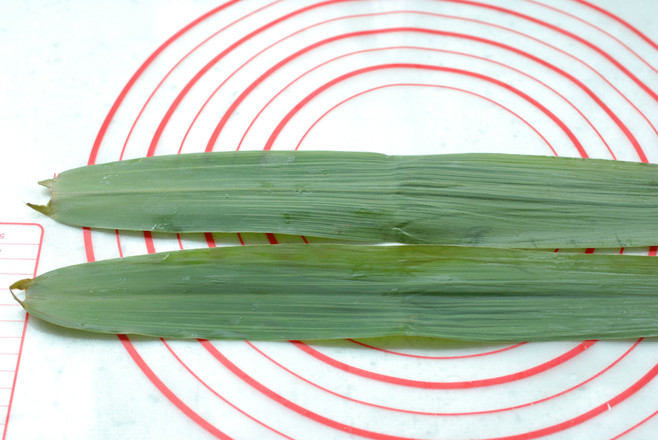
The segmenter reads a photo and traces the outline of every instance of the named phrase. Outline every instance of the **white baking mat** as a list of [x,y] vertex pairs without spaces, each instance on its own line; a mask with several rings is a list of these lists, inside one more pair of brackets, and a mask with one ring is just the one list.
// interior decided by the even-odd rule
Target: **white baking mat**
[[[409,154],[484,151],[658,161],[658,2],[651,0],[614,0],[348,1],[309,2],[292,0],[227,2],[156,0],[97,2],[64,0],[0,3],[0,305],[0,406],[4,411],[3,439],[233,438],[238,439],[585,439],[658,439],[658,340],[584,341],[498,345],[397,339],[325,343],[189,342],[97,335],[65,330],[25,317],[4,288],[17,279],[74,263],[164,250],[240,243],[236,235],[168,236],[78,229],[59,225],[29,210],[23,202],[44,202],[48,196],[35,183],[72,167],[155,154],[244,149],[337,149]],[[241,237],[248,244],[300,239],[254,234]],[[655,248],[634,251],[656,254]]]

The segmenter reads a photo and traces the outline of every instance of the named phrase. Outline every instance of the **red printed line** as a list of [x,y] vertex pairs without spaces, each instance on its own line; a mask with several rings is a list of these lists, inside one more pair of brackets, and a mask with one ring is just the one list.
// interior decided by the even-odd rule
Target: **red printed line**
[[658,50],[658,44],[636,28],[626,21],[622,19],[616,15],[608,11],[603,8],[584,0],[571,0],[595,10],[600,13],[616,21],[624,26],[654,48],[654,49]]
[[456,382],[433,382],[402,378],[378,373],[352,366],[331,357],[300,341],[289,341],[296,347],[313,357],[326,364],[351,374],[382,382],[403,386],[427,389],[464,389],[498,385],[526,378],[546,371],[576,357],[596,343],[596,340],[587,340],[556,358],[531,368],[511,374],[491,378]]
[[240,0],[231,0],[215,8],[191,22],[173,35],[154,51],[135,72],[121,91],[104,120],[93,144],[88,161],[88,165],[95,164],[101,143],[118,109],[130,90],[145,71],[161,53],[184,34],[197,25],[211,16],[239,1]]
[[613,407],[624,401],[646,385],[658,375],[658,364],[630,387],[620,394],[589,411],[576,417],[561,423],[545,428],[522,434],[496,438],[487,440],[528,440],[556,433],[567,429],[582,423],[595,417],[596,416],[608,411]]
[[[248,14],[218,30],[198,44],[178,61],[165,75],[156,86],[144,103],[130,129],[122,148],[119,160],[122,159],[129,140],[135,128],[138,121],[155,94],[161,87],[165,81],[171,74],[178,67],[191,55],[207,42],[222,32],[239,22],[258,12],[259,12],[283,0],[276,0],[271,3],[253,11]],[[215,14],[226,5],[224,6],[213,10],[193,22],[189,25],[188,30],[195,26],[206,19]],[[179,149],[178,153],[180,154],[181,150]]]
[[[475,19],[420,11],[390,11],[388,12],[350,15],[319,22],[294,32],[261,50],[240,66],[237,70],[241,69],[254,58],[274,46],[289,38],[314,27],[334,21],[358,17],[408,13],[453,19],[476,23],[510,32],[539,43],[575,60],[583,65],[593,72],[620,95],[627,103],[633,107],[658,136],[658,131],[644,113],[604,76],[590,65],[571,54],[553,45],[514,29]],[[558,95],[580,114],[603,142],[614,159],[616,157],[605,140],[585,115],[564,96],[546,84],[522,71],[505,64],[486,58],[466,53],[430,48],[402,46],[397,48],[405,48],[436,51],[456,54],[482,60],[503,66],[534,80]],[[340,55],[317,65],[292,81],[271,98],[261,109],[247,128],[240,141],[237,149],[240,149],[245,137],[255,121],[265,109],[275,99],[285,90],[302,77],[324,65],[352,54],[384,50],[388,48],[373,48]],[[211,95],[198,112],[194,119],[193,124],[210,99],[224,84],[223,82]],[[237,71],[231,74],[229,78],[234,75]]]
[[499,349],[485,352],[466,355],[448,356],[437,356],[419,355],[406,353],[385,349],[358,341],[353,339],[345,339],[350,342],[371,349],[389,354],[420,359],[443,360],[447,360],[462,359],[485,356],[499,353],[511,350],[527,344],[526,342],[519,343]]
[[374,65],[359,69],[339,76],[321,86],[312,92],[303,99],[288,112],[273,131],[267,141],[264,148],[265,150],[269,150],[282,130],[292,118],[297,113],[307,104],[316,97],[328,89],[350,78],[360,75],[380,70],[389,69],[417,69],[444,72],[473,77],[496,85],[512,92],[530,103],[541,111],[553,121],[570,139],[582,157],[588,157],[587,153],[582,145],[575,135],[558,117],[542,104],[527,94],[513,87],[507,83],[491,77],[478,73],[449,67],[409,63],[388,63],[390,64]]
[[[391,11],[378,13],[350,15],[319,22],[294,32],[261,50],[244,63],[213,91],[208,99],[204,103],[192,122],[193,125],[209,101],[228,79],[236,73],[257,56],[276,45],[289,38],[314,27],[334,21],[358,17],[408,13],[453,19],[476,23],[510,32],[535,41],[577,61],[592,71],[623,97],[645,120],[658,135],[658,131],[651,122],[636,106],[599,72],[590,65],[557,47],[540,40],[536,38],[513,29],[479,20],[420,11]],[[585,115],[564,96],[546,84],[522,71],[505,64],[486,58],[466,53],[430,48],[400,46],[394,48],[404,48],[451,53],[482,60],[505,67],[534,80],[558,95],[580,114],[603,142],[614,158],[614,154],[605,140]],[[238,145],[238,150],[255,121],[273,100],[300,78],[328,63],[353,54],[385,50],[390,48],[372,48],[340,55],[317,65],[292,81],[271,98],[259,111],[245,131]],[[188,132],[192,129],[190,125]]]
[[[413,32],[441,36],[459,38],[494,46],[517,54],[529,59],[557,73],[572,82],[587,94],[612,120],[633,146],[642,162],[648,162],[645,153],[637,140],[628,128],[610,108],[588,87],[572,75],[543,59],[511,46],[484,38],[470,35],[431,29],[403,27],[394,28],[367,30],[337,35],[314,43],[290,55],[269,69],[247,87],[234,101],[224,114],[209,139],[206,151],[211,151],[226,123],[244,99],[259,85],[268,77],[286,64],[304,54],[324,45],[341,40],[361,36],[400,32]],[[508,84],[501,82],[505,88],[511,88]],[[581,154],[585,154],[584,149],[580,145]],[[565,125],[558,119],[560,127]],[[427,66],[439,69],[441,66]],[[271,136],[268,144],[273,140]],[[576,139],[572,134],[571,139]],[[300,109],[297,106],[295,112]]]
[[[203,74],[230,52],[251,38],[269,28],[294,16],[315,8],[341,2],[346,0],[332,0],[308,6],[278,18],[268,24],[257,29],[236,42],[216,57],[199,72],[183,89],[169,109],[158,128],[149,148],[149,153],[152,154],[165,126],[182,99]],[[158,55],[169,45],[187,31],[209,16],[234,2],[229,2],[215,10],[211,11],[179,31],[153,53],[134,75],[122,91],[105,120],[98,135],[90,156],[89,164],[94,163],[99,146],[105,132],[120,103],[137,79]],[[502,8],[475,2],[454,0],[445,1],[453,1],[479,7],[491,9],[516,16],[547,27],[568,37],[573,38],[591,48],[610,60],[616,65],[621,66],[622,70],[636,80],[631,73],[617,62],[606,52],[583,39],[558,27],[526,15]],[[639,148],[639,144],[633,143],[642,161],[643,154]],[[611,115],[614,121],[619,125],[615,115]],[[627,136],[631,133],[622,129]],[[646,86],[642,88],[647,90]]]
[[120,235],[118,230],[115,230],[116,241],[117,243],[117,248],[119,253],[119,257],[121,258],[123,257],[123,253],[120,239]]
[[207,340],[199,340],[204,348],[216,359],[234,374],[248,384],[268,397],[290,409],[311,419],[327,426],[337,429],[341,431],[368,438],[380,440],[400,440],[401,437],[383,434],[351,426],[326,417],[305,408],[281,396],[254,379],[239,368],[228,359]]
[[[305,139],[315,126],[330,113],[340,106],[358,97],[377,90],[392,87],[425,87],[438,88],[456,91],[472,95],[487,101],[501,108],[516,117],[526,125],[539,136],[556,157],[557,153],[553,147],[548,141],[537,129],[521,116],[510,109],[495,101],[477,93],[459,88],[435,84],[400,83],[398,84],[387,84],[362,91],[339,102],[333,106],[312,123],[303,135],[294,150],[298,150]],[[613,152],[608,148],[611,153]]]
[[276,434],[290,440],[294,440],[292,438],[277,430],[254,417],[249,414],[225,398],[204,381],[181,359],[164,339],[161,339],[162,342],[175,359],[182,365],[185,370],[215,396],[243,415]]
[[528,15],[512,10],[496,6],[469,0],[441,0],[444,1],[470,5],[493,10],[514,16],[542,26],[568,37],[584,45],[605,58],[621,71],[655,100],[658,101],[658,94],[637,77],[611,55],[591,42],[575,34],[557,26]]
[[144,235],[146,247],[149,254],[156,253],[153,239],[152,234],[150,231],[144,231],[143,235]]
[[[256,380],[234,364],[207,340],[199,340],[204,348],[221,363],[239,378],[269,398],[294,411],[310,419],[338,430],[368,438],[382,440],[416,440],[408,437],[396,436],[371,431],[344,424],[316,413],[293,402],[280,395]],[[647,384],[658,374],[658,364],[626,390],[591,410],[569,420],[537,430],[515,435],[491,438],[485,440],[529,440],[566,430],[591,419],[617,405],[625,400]]]
[[39,239],[37,252],[35,265],[34,268],[33,276],[36,276],[39,261],[42,249],[44,230],[43,226],[39,224],[35,223],[27,223],[24,225],[36,226],[40,229],[39,234],[40,234]]
[[647,417],[631,427],[620,434],[616,436],[609,440],[617,440],[628,434],[643,424],[647,422],[654,417],[658,415],[658,410],[656,410],[656,411]]
[[209,248],[213,248],[216,247],[216,243],[212,234],[213,233],[204,233],[204,236],[206,240],[207,244]]
[[[3,372],[9,372],[13,373],[13,377],[12,381],[11,390],[8,403],[6,406],[7,408],[7,413],[5,417],[4,424],[4,429],[3,433],[2,440],[5,440],[7,435],[7,430],[11,412],[15,392],[16,388],[16,384],[24,346],[25,336],[29,318],[29,314],[26,314],[20,338],[20,343],[16,362],[16,366],[14,371],[8,370],[3,370]],[[36,273],[36,266],[35,268],[35,275]]]
[[247,344],[264,357],[288,373],[318,389],[343,399],[367,406],[391,411],[428,416],[467,416],[488,414],[509,411],[539,404],[564,395],[575,390],[596,379],[615,366],[638,346],[642,340],[642,337],[632,345],[632,346],[605,368],[589,378],[565,390],[538,400],[521,404],[515,406],[499,408],[488,410],[464,412],[429,412],[412,410],[390,407],[360,400],[337,393],[305,378],[286,367],[278,362],[256,347],[253,343],[246,341]]
[[[587,88],[579,81],[572,76],[552,65],[544,60],[521,51],[515,48],[488,40],[476,37],[462,35],[462,37],[472,39],[489,44],[493,44],[504,49],[511,50],[524,56],[526,56],[543,65],[565,76],[575,83],[597,102],[621,130],[633,145],[641,161],[646,162],[647,160],[641,147],[630,131],[623,123],[592,91]],[[305,8],[282,17],[263,27],[256,30],[235,43],[204,66],[201,70],[184,88],[172,104],[157,130],[150,147],[148,154],[152,154],[164,128],[173,113],[183,98],[191,88],[200,78],[204,74],[215,64],[228,53],[249,39],[277,22],[288,18],[306,10]],[[211,136],[206,151],[210,151],[215,143],[220,131],[228,118],[235,109],[231,107]],[[383,30],[377,30],[373,31],[365,31],[359,34],[374,32],[380,32]],[[244,94],[249,94],[254,87],[250,87]],[[501,9],[499,11],[512,13],[512,11]],[[565,35],[580,38],[567,32]],[[555,27],[546,23],[540,22],[554,29]],[[314,8],[323,4],[313,5],[308,8]],[[306,51],[316,45],[314,45],[301,51]],[[441,33],[448,34],[459,35],[453,33]],[[269,70],[265,75],[269,75]]]
[[164,129],[183,99],[191,89],[210,69],[227,55],[253,37],[266,30],[292,17],[319,7],[345,0],[331,0],[310,5],[288,14],[273,20],[267,24],[251,32],[232,44],[216,56],[199,71],[182,89],[171,104],[156,130],[149,146],[147,156],[153,155]]
[[[0,371],[13,373],[12,385],[8,403],[6,406],[7,410],[4,422],[4,427],[2,440],[5,440],[7,435],[7,430],[13,403],[14,396],[16,388],[16,383],[20,368],[27,327],[29,318],[29,314],[26,313],[23,322],[15,369],[13,371],[9,370],[0,370]],[[44,229],[42,225],[35,223],[17,223],[15,224],[24,225],[37,226],[40,231],[36,260],[32,276],[36,277],[41,253],[44,233]]]
[[168,400],[172,403],[184,414],[216,438],[226,440],[231,440],[231,437],[221,431],[196,412],[181,400],[155,373],[144,360],[138,352],[130,340],[126,335],[117,335],[123,346],[135,363],[142,371],[145,375]]
[[642,62],[642,63],[655,72],[658,73],[658,69],[654,67],[630,47],[606,30],[587,21],[582,18],[552,6],[544,4],[535,0],[524,0],[528,2],[553,11],[566,16],[588,26],[605,35],[616,42]]
[[91,229],[87,227],[83,227],[83,239],[87,262],[91,262],[95,261],[95,258],[91,234]]

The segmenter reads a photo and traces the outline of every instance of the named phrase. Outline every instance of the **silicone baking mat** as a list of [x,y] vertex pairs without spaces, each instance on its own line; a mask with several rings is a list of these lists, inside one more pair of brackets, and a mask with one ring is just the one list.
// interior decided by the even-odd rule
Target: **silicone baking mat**
[[[137,1],[91,2],[64,0],[56,2],[4,2],[0,7],[0,109],[1,151],[0,276],[4,283],[73,263],[183,248],[297,241],[302,238],[263,234],[174,235],[79,229],[57,224],[28,210],[23,202],[44,202],[48,196],[35,183],[71,167],[153,155],[244,149],[354,150],[409,154],[484,151],[658,162],[658,1],[571,0],[243,1]],[[100,336],[57,328],[24,316],[3,287],[0,311],[12,310],[0,326],[1,406],[6,409],[3,439],[231,438],[236,439],[589,439],[658,439],[658,341],[654,339],[501,344],[472,344],[405,338],[325,342],[181,341],[124,336]],[[654,248],[628,250],[582,249],[586,252],[630,252],[656,255]]]

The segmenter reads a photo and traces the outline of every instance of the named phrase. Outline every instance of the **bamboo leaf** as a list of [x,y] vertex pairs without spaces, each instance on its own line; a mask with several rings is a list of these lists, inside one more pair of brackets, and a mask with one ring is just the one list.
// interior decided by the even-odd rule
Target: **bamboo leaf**
[[373,243],[390,242],[528,248],[634,247],[656,245],[658,238],[658,165],[604,160],[494,154],[469,154],[414,156],[386,156],[381,154],[348,152],[240,151],[151,157],[84,167],[63,172],[54,179],[42,182],[53,193],[48,205],[29,205],[58,221],[72,225],[99,228],[172,232],[267,232]]
[[476,341],[525,341],[630,338],[658,336],[658,259],[644,256],[594,255],[515,250],[497,248],[447,247],[430,245],[362,246],[339,244],[291,244],[210,248],[144,255],[64,267],[12,285],[11,290],[24,289],[23,307],[33,316],[62,326],[96,332],[138,334],[160,337],[269,340],[355,338],[387,336],[424,336]]

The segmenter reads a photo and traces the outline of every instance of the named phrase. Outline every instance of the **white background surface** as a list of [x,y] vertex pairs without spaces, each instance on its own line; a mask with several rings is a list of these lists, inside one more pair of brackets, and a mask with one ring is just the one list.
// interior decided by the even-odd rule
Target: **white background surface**
[[[26,208],[23,203],[47,198],[34,183],[69,168],[85,165],[101,123],[127,80],[158,46],[185,25],[216,5],[203,1],[133,1],[91,2],[67,0],[32,2],[1,2],[0,14],[0,222],[37,222],[46,228],[39,273],[86,259],[80,230],[53,223]],[[6,439],[212,438],[208,432],[185,416],[148,381],[116,338],[63,330],[31,320],[28,328]],[[303,148],[365,149],[384,152],[413,153],[477,150],[551,154],[533,132],[508,113],[473,96],[444,89],[389,88],[344,105],[324,118],[304,141]],[[425,438],[485,438],[522,433],[561,422],[594,407],[651,368],[658,358],[658,342],[651,340],[597,381],[544,405],[487,416],[433,417],[392,413],[350,402],[305,385],[271,364],[243,343],[216,344],[227,357],[292,401],[335,420],[379,432]],[[421,409],[497,407],[541,398],[550,390],[562,390],[594,374],[631,345],[624,343],[598,343],[579,358],[531,378],[488,389],[438,392],[387,385],[338,371],[284,344],[257,345],[296,371],[342,394],[387,405]],[[484,362],[463,362],[457,366],[386,356],[346,344],[318,348],[367,370],[431,380],[454,381],[530,367],[577,344],[536,344]],[[172,342],[172,346],[204,378],[234,403],[295,439],[353,438],[348,434],[302,416],[272,401],[212,360],[196,343]],[[282,438],[234,411],[202,387],[165,350],[161,342],[135,339],[137,350],[174,392],[226,434],[239,439]],[[607,414],[544,438],[611,439],[658,409],[656,379]],[[367,78],[368,87],[395,82],[442,82],[485,94],[514,108],[543,131],[563,156],[577,153],[545,116],[506,92],[471,81],[442,75],[388,72]],[[545,30],[477,10],[473,16],[482,20],[492,19],[551,42],[591,62],[641,106],[656,125],[658,107],[595,54],[572,42],[564,41]],[[550,82],[577,102],[615,146],[618,159],[638,160],[633,151],[605,121],[605,116],[568,84],[525,60],[507,55],[501,59]],[[186,78],[227,43],[218,39],[209,51],[180,69],[181,78],[172,78],[144,118],[143,133],[136,132],[126,156],[144,156],[147,147],[143,143]],[[573,123],[572,128],[594,156],[609,158],[608,152],[571,110],[531,81],[503,71],[517,87],[536,92],[539,100]],[[650,0],[616,1],[596,1],[658,42],[658,2]],[[295,140],[330,106],[366,87],[356,80],[315,101],[282,132],[282,142]],[[562,17],[564,26],[603,45],[658,91],[658,76],[599,33]],[[128,99],[127,109],[138,109],[156,82],[181,56],[175,50],[159,59]],[[590,11],[583,15],[629,44],[657,68],[657,52],[605,17]],[[206,144],[195,144],[216,124],[227,104],[220,98],[212,102],[183,151],[201,151]],[[385,55],[397,60],[434,62],[480,69],[476,60],[407,51]],[[259,148],[273,126],[289,105],[278,101],[246,140],[248,148]],[[247,1],[178,45],[183,50],[229,21],[266,3]],[[247,110],[234,118],[215,149],[234,149],[250,117]],[[630,123],[651,161],[658,161],[658,139],[633,118]],[[156,154],[172,151],[190,117],[184,108]],[[293,49],[295,39],[289,47],[283,46],[247,67],[257,75]],[[658,437],[658,416],[622,438],[648,440]],[[114,257],[114,235],[96,234],[97,258]],[[410,9],[428,2],[372,2],[365,11]],[[445,26],[517,44],[509,35],[446,22]],[[495,49],[445,41],[451,50],[470,50],[482,56],[499,57]],[[194,112],[218,83],[211,76],[188,106]],[[120,114],[107,139],[120,139],[133,113]],[[599,79],[580,66],[571,71],[597,90],[605,90]],[[124,237],[125,253],[144,253],[143,241],[130,235]],[[339,74],[340,64],[309,78],[314,87]],[[417,353],[437,355],[458,353],[449,346],[415,347]],[[247,109],[261,107],[269,96],[267,88],[256,90]],[[517,1],[491,3],[534,14],[533,4]],[[98,161],[118,159],[118,145],[104,145]],[[549,5],[579,13],[584,11],[568,0],[545,1]],[[305,59],[306,67],[317,65],[334,55],[320,52]],[[228,83],[228,97],[240,94],[243,79]],[[397,26],[399,17],[380,17],[376,27]],[[366,57],[344,62],[349,68],[373,62]],[[261,14],[244,28],[269,21],[272,15]],[[434,44],[428,36],[407,41],[415,45]],[[284,1],[280,8],[296,9],[306,2]],[[552,61],[565,67],[574,61],[556,56]],[[165,238],[156,239],[157,248],[171,246]],[[293,98],[308,91],[302,86],[289,94]],[[354,48],[385,42],[353,42]],[[280,76],[271,84],[284,84],[292,78]],[[330,17],[310,15],[308,24]],[[611,107],[627,105],[611,96]],[[344,6],[348,12],[362,12],[358,6]],[[364,22],[345,23],[345,31]],[[557,20],[548,10],[541,19]],[[318,37],[335,30],[319,28]],[[345,13],[340,6],[327,15]],[[455,7],[454,14],[472,13]],[[544,50],[530,42],[529,50]],[[236,56],[236,65],[247,58]],[[486,67],[493,76],[497,68]]]

